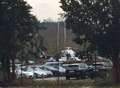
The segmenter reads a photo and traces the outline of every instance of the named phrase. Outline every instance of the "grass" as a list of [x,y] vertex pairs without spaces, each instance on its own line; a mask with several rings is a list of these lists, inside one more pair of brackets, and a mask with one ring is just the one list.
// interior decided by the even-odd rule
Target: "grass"
[[[35,81],[29,79],[28,81],[28,79],[24,79],[23,84],[22,83],[23,88],[120,88],[120,85],[113,84],[111,81],[100,80],[96,80],[96,81],[88,79],[84,80],[60,80],[59,82],[54,80],[54,81],[43,80]],[[21,85],[20,80],[18,80],[13,83],[15,84],[12,84],[10,88],[22,88]],[[15,86],[17,87],[14,87]]]
[[64,80],[66,81],[60,81],[59,84],[57,82],[49,81],[43,81],[39,82],[41,81],[36,82],[36,84],[34,86],[36,85],[40,87],[37,88],[41,88],[41,86],[44,88],[120,88],[120,85],[116,85],[110,82],[100,81],[102,82],[96,82],[93,80],[66,80],[68,81]]

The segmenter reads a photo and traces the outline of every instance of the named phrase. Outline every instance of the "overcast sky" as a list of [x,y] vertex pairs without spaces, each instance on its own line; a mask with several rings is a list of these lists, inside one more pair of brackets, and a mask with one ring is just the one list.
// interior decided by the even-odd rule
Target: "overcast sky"
[[52,18],[53,20],[57,20],[59,16],[60,17],[58,14],[62,12],[62,9],[59,7],[60,5],[59,1],[61,0],[25,0],[33,7],[32,12],[39,20],[42,20],[48,18]]

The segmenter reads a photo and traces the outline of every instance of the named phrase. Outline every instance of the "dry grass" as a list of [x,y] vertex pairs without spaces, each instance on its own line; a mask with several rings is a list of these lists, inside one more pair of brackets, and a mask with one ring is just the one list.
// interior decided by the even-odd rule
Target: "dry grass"
[[51,81],[45,80],[35,81],[31,79],[23,79],[22,83],[20,80],[13,81],[15,82],[13,83],[11,83],[10,87],[7,88],[120,88],[120,85],[116,85],[109,81],[101,80],[94,82],[96,81],[88,79],[86,80],[66,80],[58,81],[60,82],[53,80],[55,81]]

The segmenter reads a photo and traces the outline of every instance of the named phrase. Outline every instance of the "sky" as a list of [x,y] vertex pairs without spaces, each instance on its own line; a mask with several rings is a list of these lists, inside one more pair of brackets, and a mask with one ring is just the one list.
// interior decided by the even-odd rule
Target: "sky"
[[53,19],[54,21],[58,20],[59,16],[60,18],[59,13],[62,13],[62,9],[59,7],[60,5],[59,1],[61,0],[24,0],[28,2],[28,5],[29,3],[32,7],[31,13],[35,15],[38,19],[39,20],[44,21],[42,20],[50,18]]

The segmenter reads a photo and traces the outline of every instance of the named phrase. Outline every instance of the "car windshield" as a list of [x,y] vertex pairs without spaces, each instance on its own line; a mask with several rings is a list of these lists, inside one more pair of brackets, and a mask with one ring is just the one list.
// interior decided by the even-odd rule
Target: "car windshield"
[[75,69],[79,68],[79,65],[69,65],[68,68]]
[[38,67],[41,69],[45,71],[51,71],[47,68],[43,67]]
[[93,66],[104,66],[101,64],[93,64]]
[[34,68],[35,71],[39,71],[41,69],[38,68]]
[[86,68],[88,66],[85,64],[80,64],[80,66],[79,64],[80,68]]
[[61,63],[55,62],[57,63],[54,62],[52,63],[46,63],[46,65],[56,67],[59,65],[60,66],[64,65]]
[[27,68],[25,67],[20,69],[23,71],[27,71]]

